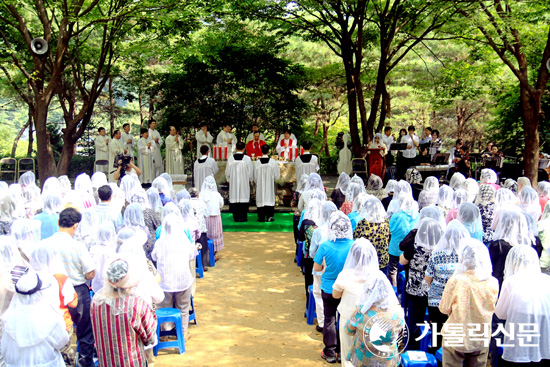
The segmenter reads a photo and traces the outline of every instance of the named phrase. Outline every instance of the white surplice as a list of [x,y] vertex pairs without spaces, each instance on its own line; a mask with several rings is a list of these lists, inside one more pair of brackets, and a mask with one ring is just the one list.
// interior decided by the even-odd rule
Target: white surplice
[[[183,147],[184,143],[184,139],[178,135],[174,136],[170,135],[165,138],[166,150],[166,172],[169,174],[184,174],[184,164],[182,152]],[[178,142],[176,142],[176,136],[178,136]]]
[[[216,144],[219,146],[225,147],[226,145],[228,148],[228,157],[232,155],[236,148],[237,139],[236,138],[232,133],[228,133],[224,131],[222,131],[217,135]],[[231,144],[227,143],[229,139],[233,139],[232,140]]]
[[[262,159],[258,159],[255,163],[254,174],[254,180],[256,183],[256,203],[257,207],[270,206],[275,206],[275,180],[279,179],[280,175],[280,170],[277,162],[270,158],[266,164],[261,162]],[[269,158],[265,154],[262,158]]]
[[[127,149],[127,155],[134,157],[134,152],[135,146],[136,146],[134,137],[131,134],[127,133],[123,130],[121,132],[121,140],[125,149]],[[127,143],[128,140],[131,140],[131,143]]]
[[[163,173],[163,162],[161,152],[161,147],[163,144],[163,140],[158,131],[156,130],[149,129],[149,138],[153,143],[155,145],[153,153],[153,163],[155,170],[155,178],[159,176],[159,175]],[[154,142],[157,137],[158,139],[158,143]]]
[[[151,183],[157,177],[153,175],[155,172],[153,162],[153,156],[155,148],[154,141],[151,141],[149,137],[146,139],[142,137],[139,140],[137,144],[138,150],[138,166],[142,172],[140,179],[141,183]],[[147,146],[151,143],[150,147]]]
[[200,190],[204,181],[207,176],[211,175],[214,177],[218,171],[218,166],[216,161],[212,158],[206,156],[203,156],[195,161],[194,168],[194,186]]
[[[95,157],[96,161],[99,160],[109,160],[108,142],[110,139],[106,136],[102,136],[100,135],[95,138],[94,144],[95,142],[95,152],[96,156]],[[105,172],[109,169],[108,166],[98,165],[94,167],[95,171],[100,171]]]
[[209,155],[212,148],[213,137],[212,136],[208,130],[206,136],[202,130],[200,130],[196,133],[195,137],[197,141],[197,157],[199,157],[203,154],[200,153],[200,148],[202,145],[206,145],[210,148]]
[[[249,156],[248,156],[243,153],[237,153],[230,157],[229,157],[225,173],[227,179],[229,183],[229,199],[231,203],[248,203],[250,199],[250,186],[249,182],[253,181],[254,171],[252,161]],[[242,157],[242,159],[237,159]]]
[[[296,158],[295,163],[296,177],[299,178],[304,174],[308,175],[312,173],[315,173],[319,171],[319,167],[318,160],[317,156],[313,155],[307,152],[302,155]],[[310,161],[306,163],[301,158],[309,155],[311,157]]]

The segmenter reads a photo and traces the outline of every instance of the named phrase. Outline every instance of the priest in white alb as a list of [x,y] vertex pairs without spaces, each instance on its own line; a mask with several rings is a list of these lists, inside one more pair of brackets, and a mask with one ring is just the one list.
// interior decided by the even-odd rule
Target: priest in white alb
[[230,157],[228,159],[225,175],[229,183],[229,192],[230,210],[233,214],[234,222],[246,222],[250,198],[250,182],[253,181],[254,168],[251,159],[248,155],[244,154],[245,146],[244,142],[238,142],[236,145],[236,153]]
[[[295,138],[294,139],[292,138],[293,134],[292,135],[289,129],[285,129],[283,137],[279,142],[277,145],[276,150],[279,156],[284,157],[285,161],[290,159],[290,150],[297,147],[297,142]],[[294,153],[293,156],[294,158]]]
[[236,137],[231,132],[232,128],[230,124],[225,124],[222,131],[218,134],[216,141],[217,146],[227,147],[228,149],[227,157],[232,156],[233,152],[235,149],[237,141]]
[[297,178],[302,177],[303,173],[309,176],[310,173],[316,173],[319,171],[319,167],[318,160],[317,156],[311,154],[310,151],[312,145],[311,141],[305,141],[302,146],[304,150],[303,154],[297,157],[295,161],[295,165],[296,175]]
[[184,139],[178,134],[174,126],[170,126],[170,135],[165,139],[166,151],[166,172],[169,174],[184,174],[184,164],[182,152],[183,147],[184,143]]
[[149,130],[146,128],[141,128],[140,133],[141,137],[137,143],[138,151],[138,167],[141,169],[142,173],[140,176],[140,180],[142,184],[148,184],[152,183],[156,176],[154,176],[153,155],[155,149],[154,144],[149,138]]
[[160,134],[156,129],[156,120],[151,120],[149,124],[149,138],[153,143],[154,148],[153,155],[153,163],[155,171],[155,177],[157,177],[163,173],[163,163],[161,151],[161,147],[163,144],[163,140],[160,135]]
[[280,176],[280,170],[277,162],[268,157],[269,149],[268,144],[261,147],[263,156],[255,162],[254,173],[254,180],[256,184],[256,201],[258,217],[258,221],[263,222],[274,222],[275,191],[275,182]]
[[209,149],[208,145],[203,145],[200,149],[201,156],[195,161],[193,174],[194,186],[195,187],[200,190],[204,181],[206,177],[210,175],[214,177],[218,171],[218,166],[216,161],[212,158],[208,157]]
[[109,165],[108,172],[109,182],[117,182],[114,178],[114,173],[115,169],[113,165],[115,158],[117,154],[126,154],[127,150],[125,149],[121,140],[121,133],[118,129],[114,131],[113,136],[109,144]]
[[[212,147],[213,138],[209,131],[208,133],[208,128],[206,123],[204,123],[200,126],[200,130],[196,133],[195,137],[197,142],[197,157],[198,159],[201,155],[201,154],[200,150],[201,146],[206,145],[209,147],[209,153]],[[199,189],[200,191],[200,187],[198,187]]]
[[[100,127],[98,130],[98,135],[95,139],[94,144],[95,142],[95,152],[96,154],[95,161],[104,160],[108,161],[109,157],[109,153],[108,148],[109,139],[106,135],[106,131],[104,127]],[[107,172],[109,169],[109,165],[95,165],[95,171]]]
[[123,131],[121,131],[121,140],[123,143],[124,148],[127,150],[127,155],[134,157],[135,140],[134,139],[133,135],[130,133],[131,127],[129,123],[125,123],[123,126]]

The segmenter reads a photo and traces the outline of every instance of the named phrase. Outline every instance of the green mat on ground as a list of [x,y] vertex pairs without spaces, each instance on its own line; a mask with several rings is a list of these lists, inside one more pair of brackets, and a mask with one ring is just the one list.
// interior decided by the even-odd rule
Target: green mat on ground
[[224,232],[293,232],[293,213],[275,213],[274,217],[275,221],[273,222],[258,222],[258,217],[256,213],[248,213],[248,222],[234,222],[233,217],[231,213],[221,213]]

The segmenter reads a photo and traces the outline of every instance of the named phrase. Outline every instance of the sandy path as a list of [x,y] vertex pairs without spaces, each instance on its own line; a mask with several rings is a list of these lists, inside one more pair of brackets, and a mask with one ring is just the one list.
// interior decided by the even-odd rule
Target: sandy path
[[312,326],[307,325],[304,317],[305,299],[303,278],[292,258],[294,251],[292,233],[238,233],[224,233],[226,247],[220,254],[222,259],[198,281],[194,302],[198,321],[198,326],[190,325],[192,337],[186,345],[186,353],[178,355],[175,349],[160,350],[154,367],[182,366],[320,366],[324,364],[320,358],[322,346],[322,335]]

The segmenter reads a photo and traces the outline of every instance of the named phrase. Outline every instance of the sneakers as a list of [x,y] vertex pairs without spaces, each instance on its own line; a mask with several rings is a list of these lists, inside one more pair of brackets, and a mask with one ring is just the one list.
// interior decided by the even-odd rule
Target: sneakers
[[317,329],[315,330],[321,333],[323,333],[323,327],[321,327],[318,325],[317,324],[315,329]]
[[337,358],[335,356],[329,357],[325,356],[324,351],[321,354],[321,358],[325,360],[327,363],[331,363],[332,364],[337,363]]

